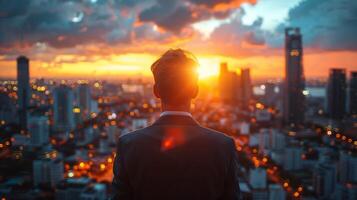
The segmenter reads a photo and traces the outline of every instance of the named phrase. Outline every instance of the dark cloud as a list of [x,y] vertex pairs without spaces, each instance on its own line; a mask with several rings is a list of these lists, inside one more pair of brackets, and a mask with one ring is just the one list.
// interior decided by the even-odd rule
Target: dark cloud
[[[285,27],[289,26],[300,27],[303,37],[304,46],[324,50],[357,50],[357,1],[345,0],[326,0],[322,1],[318,0],[306,0],[290,10],[287,21],[277,28],[277,32],[282,33]],[[283,43],[276,40],[273,40],[269,42],[273,46],[282,46]],[[282,38],[283,34],[278,35]]]
[[173,32],[180,33],[181,29],[191,23],[195,20],[191,10],[188,6],[181,5],[180,1],[174,1],[158,0],[157,4],[147,9],[140,13],[139,18],[142,22],[153,22],[160,27]]
[[10,18],[25,14],[30,3],[30,0],[10,0],[12,1],[4,0],[0,0],[0,19],[2,20],[8,18]]
[[190,0],[188,1],[194,4],[206,6],[212,8],[220,4],[228,4],[234,2],[234,0]]
[[[83,44],[87,44],[100,43],[105,44],[130,43],[132,38],[132,33],[135,29],[134,24],[136,18],[135,13],[126,12],[124,9],[131,6],[134,12],[138,1],[125,1],[93,0],[38,0],[34,1],[22,0],[0,0],[0,52],[6,53],[10,49],[14,47],[19,48],[24,48],[34,46],[38,43],[43,43],[56,48],[68,48]],[[146,5],[149,1],[140,5]]]
[[[210,18],[216,18],[220,19],[225,18],[229,16],[232,10],[238,8],[242,2],[250,2],[254,3],[256,1],[252,1],[218,0],[210,0],[206,1],[200,0],[157,0],[156,4],[142,11],[139,16],[139,20],[143,22],[152,22],[156,24],[160,27],[166,30],[171,31],[175,33],[179,33],[182,29],[195,22],[206,20]],[[236,2],[232,7],[226,7],[226,9],[220,9],[218,10],[214,9],[215,6],[228,4]]]

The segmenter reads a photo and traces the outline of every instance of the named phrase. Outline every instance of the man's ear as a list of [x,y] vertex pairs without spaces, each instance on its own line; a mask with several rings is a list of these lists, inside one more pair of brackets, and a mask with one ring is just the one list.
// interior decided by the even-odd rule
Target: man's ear
[[153,92],[155,96],[155,97],[160,98],[161,98],[160,93],[159,95],[159,90],[157,84],[155,83],[153,87]]
[[193,99],[197,97],[199,90],[199,86],[196,84],[193,90],[191,98]]

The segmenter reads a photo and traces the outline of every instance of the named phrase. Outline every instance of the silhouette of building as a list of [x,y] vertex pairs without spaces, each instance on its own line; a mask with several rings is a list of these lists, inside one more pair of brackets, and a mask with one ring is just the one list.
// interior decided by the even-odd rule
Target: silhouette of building
[[285,200],[286,198],[286,193],[282,186],[278,184],[270,184],[269,187],[269,200]]
[[221,63],[220,67],[219,82],[220,93],[220,97],[223,102],[230,103],[236,103],[237,99],[237,91],[236,93],[237,87],[236,89],[237,81],[237,74],[229,71],[227,63]]
[[27,127],[28,109],[30,101],[30,96],[29,73],[29,60],[27,57],[23,56],[19,56],[17,59],[17,77],[18,85],[17,90],[18,102],[19,122],[21,129],[25,130]]
[[42,158],[44,159],[34,160],[33,163],[33,182],[35,186],[39,185],[40,184],[47,184],[53,187],[65,177],[63,177],[64,171],[63,163],[62,159],[58,158]]
[[284,107],[283,111],[284,117],[284,122],[293,126],[304,123],[305,99],[303,92],[305,85],[305,80],[303,70],[303,55],[302,36],[299,28],[286,28],[285,31],[285,62],[286,60],[285,68],[285,76]]
[[249,182],[253,189],[266,189],[267,185],[267,177],[266,170],[263,168],[258,168],[260,167],[256,168],[250,169],[249,174]]
[[65,85],[60,85],[59,87],[55,88],[53,93],[54,99],[53,109],[54,113],[54,129],[57,131],[69,131],[75,127],[74,120],[74,111],[76,110],[73,110],[74,106],[73,107],[74,101],[74,95],[72,89]]
[[335,119],[341,119],[344,117],[346,108],[346,73],[345,69],[331,69],[329,74],[328,87],[327,93],[328,105],[328,113],[330,118]]
[[350,155],[349,153],[342,151],[341,151],[339,155],[338,169],[339,173],[339,181],[342,183],[357,183],[357,156],[353,154]]
[[318,197],[322,199],[326,198],[328,199],[335,190],[337,181],[336,168],[334,164],[330,163],[320,163],[314,168],[313,173],[313,183],[315,191],[315,193]]
[[349,92],[349,111],[351,115],[357,115],[357,71],[353,71],[355,72],[351,72],[350,82],[349,87],[350,91]]
[[49,130],[48,117],[46,116],[30,116],[29,119],[28,126],[28,130],[31,136],[31,144],[35,146],[40,146],[48,143],[49,141]]
[[248,68],[241,70],[241,98],[242,108],[244,109],[248,109],[250,98],[251,100],[251,95],[252,89],[250,75],[250,69]]
[[76,103],[80,110],[81,119],[84,120],[89,118],[91,110],[90,111],[91,105],[91,94],[89,85],[85,83],[81,83],[83,84],[79,84],[79,85],[76,92]]
[[66,179],[60,182],[57,187],[55,193],[55,199],[72,200],[82,199],[85,200],[103,200],[107,199],[106,186],[105,184],[101,183],[97,183],[91,179],[82,177],[80,178],[74,178]]
[[336,198],[334,199],[339,200],[353,200],[357,199],[357,184],[355,183],[349,183],[345,184],[338,184],[337,187]]
[[9,96],[4,92],[0,92],[0,123],[2,124],[15,122],[16,120],[17,115],[16,111],[16,106]]
[[286,170],[298,170],[302,169],[302,163],[301,156],[303,152],[303,150],[301,147],[297,146],[290,146],[286,148],[285,149],[283,165],[283,168]]

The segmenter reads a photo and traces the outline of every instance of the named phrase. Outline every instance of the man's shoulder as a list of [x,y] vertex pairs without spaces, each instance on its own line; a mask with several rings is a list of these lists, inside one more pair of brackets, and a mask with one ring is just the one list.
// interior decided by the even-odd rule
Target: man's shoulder
[[205,127],[199,126],[204,136],[204,137],[208,137],[213,139],[219,142],[228,143],[235,141],[233,139],[233,138],[222,132]]
[[[233,138],[229,136],[222,132],[218,131],[198,125],[197,126],[185,127],[192,130],[189,130],[198,133],[201,138],[204,138],[215,142],[216,143],[223,143],[225,144],[234,142]],[[150,133],[153,133],[157,131],[155,128],[159,128],[161,127],[149,126],[144,128],[127,133],[123,135],[119,138],[119,142],[122,144],[126,144],[133,143],[137,142],[141,140],[142,141],[148,139],[149,136],[150,138]],[[189,133],[192,134],[194,133]]]
[[124,134],[119,137],[119,142],[124,144],[129,143],[131,142],[142,138],[145,137],[143,133],[147,132],[150,128],[152,126],[149,126],[147,127],[133,131],[129,132]]

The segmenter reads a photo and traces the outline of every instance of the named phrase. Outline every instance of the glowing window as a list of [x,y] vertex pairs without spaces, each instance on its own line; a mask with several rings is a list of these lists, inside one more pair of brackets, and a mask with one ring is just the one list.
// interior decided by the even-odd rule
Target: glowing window
[[299,56],[299,54],[300,54],[298,50],[294,49],[295,50],[291,50],[290,53],[291,56]]

